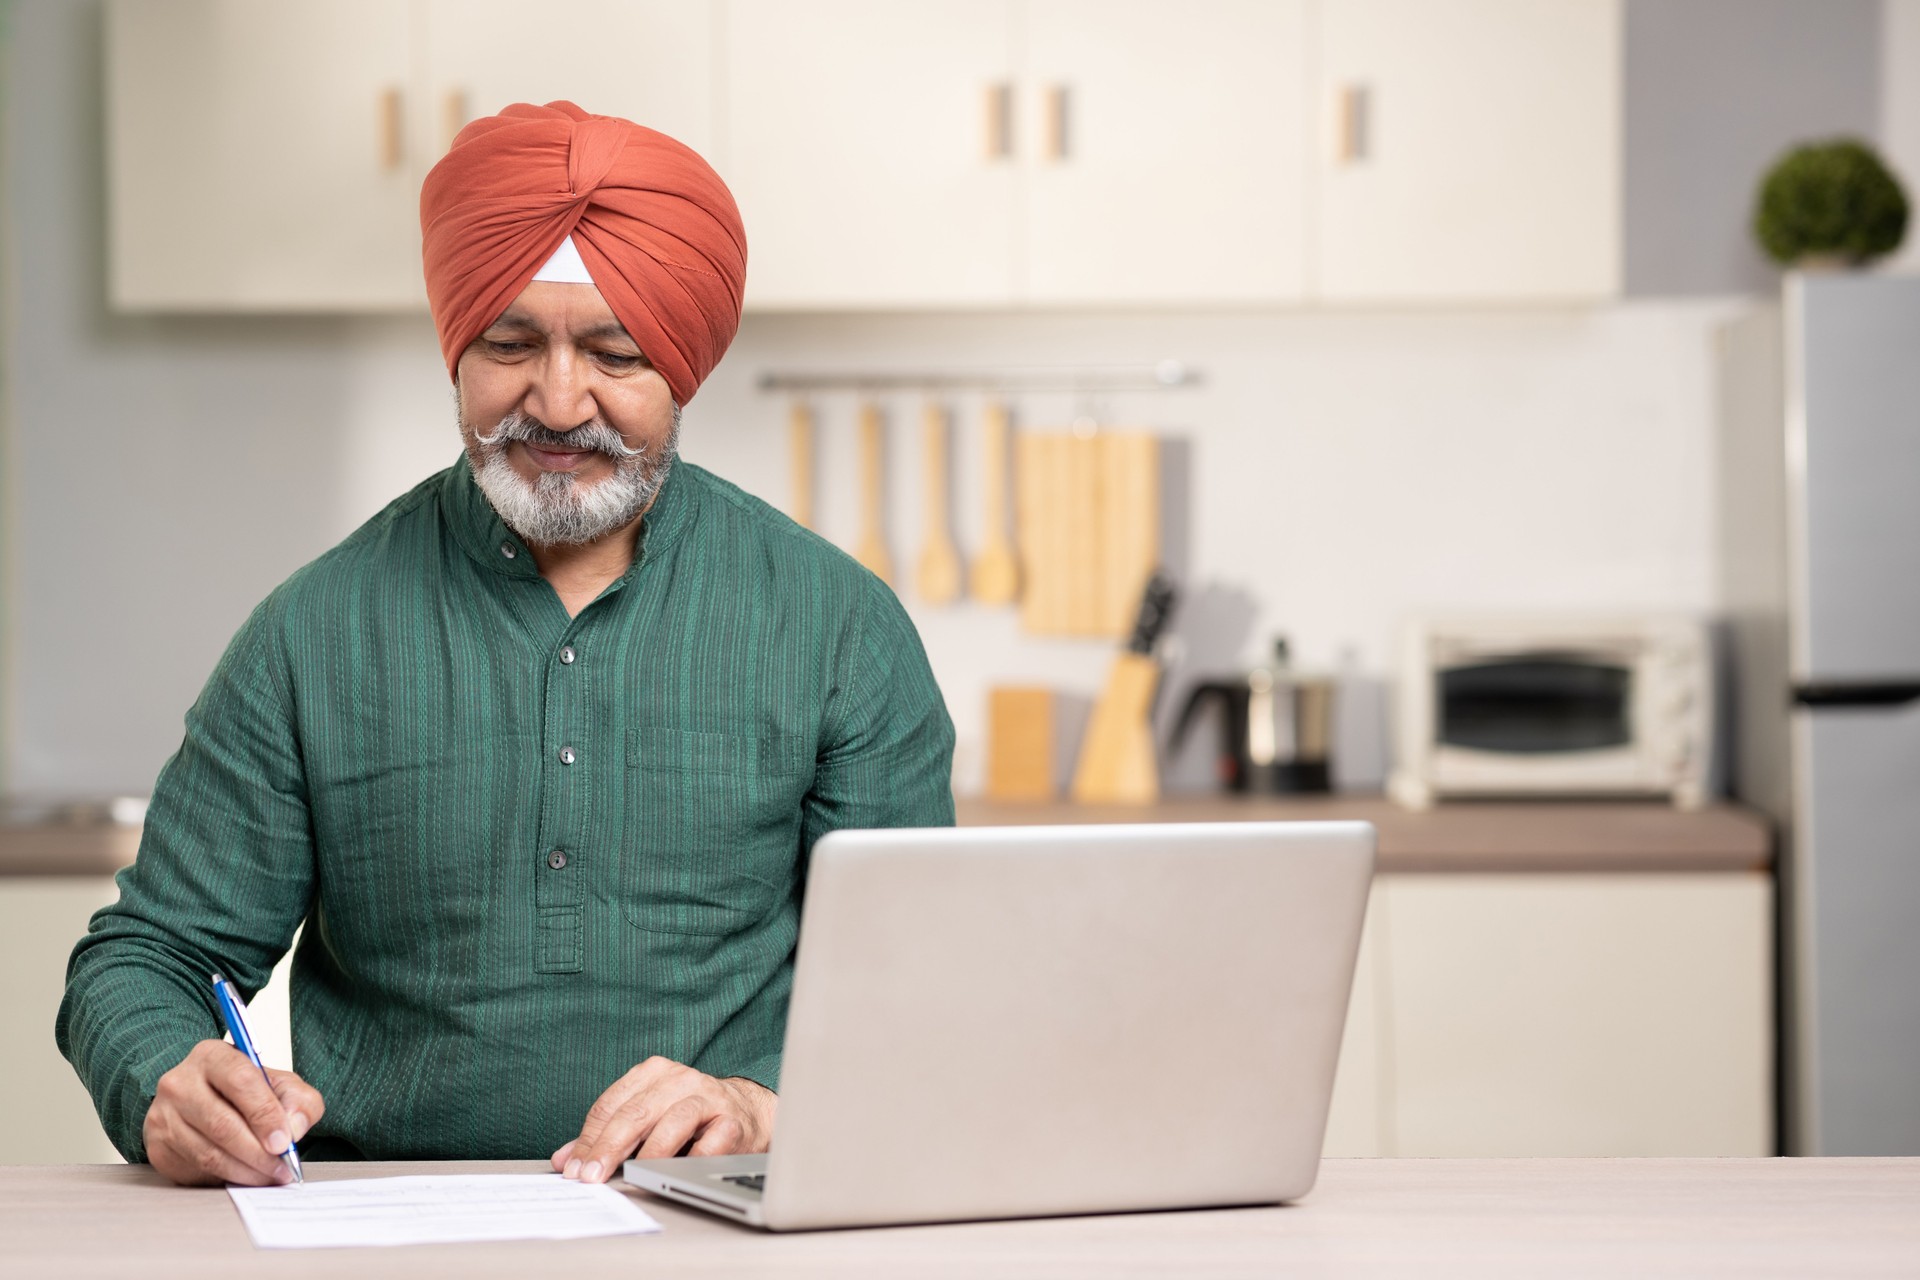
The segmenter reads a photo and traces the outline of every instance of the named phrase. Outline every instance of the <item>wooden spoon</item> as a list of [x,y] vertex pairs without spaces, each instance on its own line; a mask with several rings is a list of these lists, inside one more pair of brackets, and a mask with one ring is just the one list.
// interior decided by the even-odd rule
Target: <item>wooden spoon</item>
[[863,513],[863,527],[854,557],[890,587],[893,576],[892,559],[885,540],[884,497],[884,423],[878,406],[870,401],[861,406],[859,418],[860,431]]
[[982,604],[998,606],[1014,603],[1020,590],[1019,566],[1008,531],[1009,415],[1005,403],[994,400],[987,405],[983,418],[983,439],[985,451],[985,541],[971,571],[971,595]]
[[789,435],[792,494],[791,516],[799,524],[810,529],[814,527],[814,491],[815,425],[811,407],[803,400],[795,399],[789,408]]
[[920,597],[929,604],[950,604],[961,593],[962,563],[952,535],[949,508],[949,452],[946,413],[941,405],[929,399],[923,413],[923,466],[925,482],[925,526],[923,547],[917,567],[916,589]]

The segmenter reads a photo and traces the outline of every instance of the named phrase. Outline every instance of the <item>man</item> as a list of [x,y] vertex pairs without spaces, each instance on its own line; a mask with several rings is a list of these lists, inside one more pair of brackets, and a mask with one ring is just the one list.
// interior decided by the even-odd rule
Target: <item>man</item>
[[[424,184],[422,218],[429,301],[456,392],[464,461],[428,480],[276,590],[241,628],[187,719],[184,743],[159,776],[138,860],[74,952],[56,1032],[120,1151],[181,1182],[285,1180],[278,1155],[292,1138],[310,1159],[547,1156],[568,1176],[603,1181],[625,1156],[764,1150],[771,1133],[805,859],[832,828],[950,824],[952,729],[913,627],[888,589],[850,559],[734,487],[674,458],[681,411],[736,333],[744,279],[745,239],[730,193],[697,155],[661,134],[562,103],[517,106],[468,126]],[[295,1067],[266,1081],[221,1035],[209,977],[218,969],[252,996],[304,922],[291,990]]]

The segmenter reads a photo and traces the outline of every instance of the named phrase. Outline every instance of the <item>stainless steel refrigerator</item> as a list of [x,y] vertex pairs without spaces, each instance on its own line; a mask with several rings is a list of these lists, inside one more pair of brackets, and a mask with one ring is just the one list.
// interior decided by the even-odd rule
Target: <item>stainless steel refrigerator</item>
[[1841,273],[1788,275],[1778,305],[1760,306],[1720,331],[1719,527],[1722,601],[1728,621],[1733,791],[1776,817],[1781,831],[1780,889],[1783,1145],[1790,1154],[1920,1156],[1920,278]]

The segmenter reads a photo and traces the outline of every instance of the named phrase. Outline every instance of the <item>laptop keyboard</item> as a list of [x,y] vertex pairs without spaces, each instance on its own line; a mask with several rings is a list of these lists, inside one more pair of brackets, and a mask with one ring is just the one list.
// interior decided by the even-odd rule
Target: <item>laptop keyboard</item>
[[719,1180],[741,1186],[750,1190],[764,1192],[766,1174],[755,1174],[728,1175],[724,1176]]

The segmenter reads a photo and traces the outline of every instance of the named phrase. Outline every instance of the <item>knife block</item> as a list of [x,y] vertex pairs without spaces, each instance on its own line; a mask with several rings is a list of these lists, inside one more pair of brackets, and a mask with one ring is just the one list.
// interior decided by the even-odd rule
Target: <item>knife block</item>
[[1071,784],[1071,798],[1080,803],[1150,804],[1160,797],[1150,714],[1161,673],[1159,664],[1149,656],[1129,652],[1120,655],[1110,670],[1106,686],[1092,713]]

